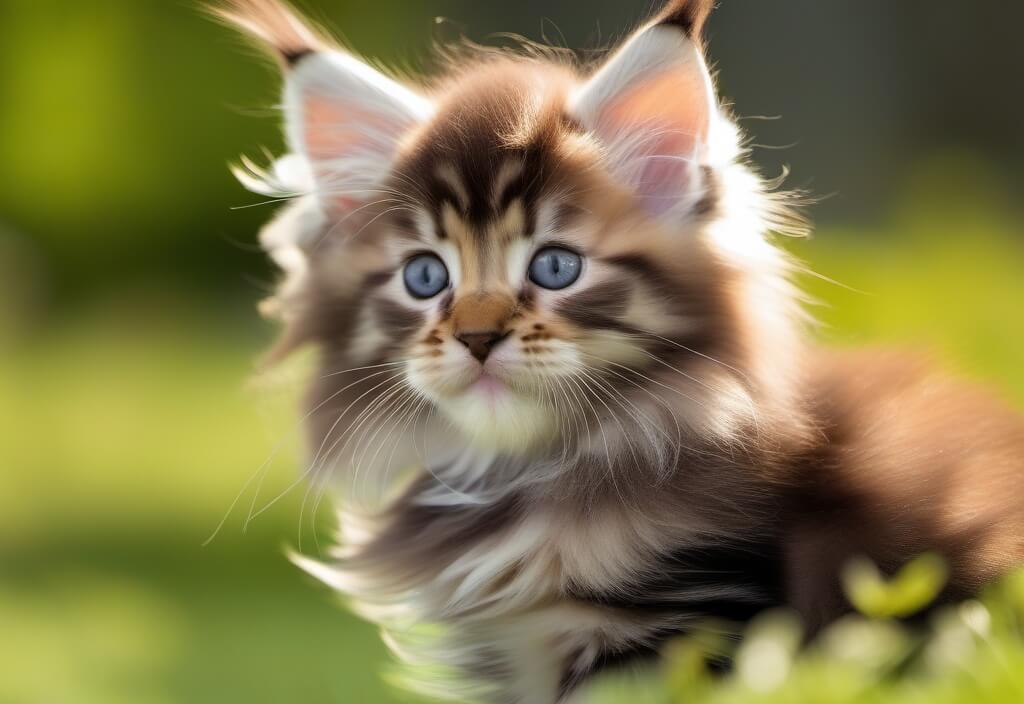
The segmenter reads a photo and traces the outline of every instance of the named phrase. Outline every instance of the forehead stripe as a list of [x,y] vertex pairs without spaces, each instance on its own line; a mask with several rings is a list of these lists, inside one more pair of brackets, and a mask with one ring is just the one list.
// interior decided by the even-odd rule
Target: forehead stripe
[[492,201],[499,212],[505,208],[511,200],[510,191],[514,185],[519,185],[521,190],[521,177],[523,170],[523,162],[518,159],[509,159],[502,164],[495,179],[493,187],[493,194]]
[[441,190],[447,190],[451,201],[461,212],[465,212],[470,208],[471,202],[470,196],[456,168],[451,163],[446,163],[437,167],[435,174],[440,183],[444,188]]

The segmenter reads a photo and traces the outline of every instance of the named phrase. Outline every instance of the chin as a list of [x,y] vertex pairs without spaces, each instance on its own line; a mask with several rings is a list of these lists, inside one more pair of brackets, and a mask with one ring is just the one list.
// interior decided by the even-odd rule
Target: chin
[[533,449],[549,441],[556,435],[557,421],[551,410],[539,401],[506,389],[496,393],[471,388],[458,395],[437,400],[438,407],[464,436],[471,445],[484,449],[520,453]]

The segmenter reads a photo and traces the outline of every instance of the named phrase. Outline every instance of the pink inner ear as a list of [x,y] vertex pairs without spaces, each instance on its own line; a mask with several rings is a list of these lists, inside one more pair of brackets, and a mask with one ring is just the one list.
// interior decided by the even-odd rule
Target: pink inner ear
[[675,68],[646,77],[605,106],[598,118],[598,131],[603,133],[614,143],[622,139],[629,149],[617,157],[633,163],[628,169],[638,196],[645,199],[645,204],[660,214],[672,208],[696,188],[698,162],[707,143],[710,119],[708,91],[702,75],[696,71],[685,71]]
[[688,155],[695,153],[698,144],[705,144],[707,140],[709,120],[707,90],[702,76],[697,71],[681,71],[677,69],[661,72],[651,77],[644,78],[640,83],[617,98],[601,112],[600,120],[614,127],[650,125],[654,129],[665,130],[658,137],[662,142],[665,154]]
[[[345,160],[354,160],[347,166],[362,169],[370,168],[367,162],[357,163],[355,159],[375,159],[382,168],[390,160],[393,142],[404,126],[394,119],[390,119],[377,112],[350,105],[339,104],[336,98],[313,95],[307,97],[303,106],[303,137],[306,151],[312,162],[318,182],[329,184],[333,177],[344,176],[337,171],[346,168]],[[330,203],[341,210],[349,209],[368,199],[371,194],[354,192],[330,195]]]

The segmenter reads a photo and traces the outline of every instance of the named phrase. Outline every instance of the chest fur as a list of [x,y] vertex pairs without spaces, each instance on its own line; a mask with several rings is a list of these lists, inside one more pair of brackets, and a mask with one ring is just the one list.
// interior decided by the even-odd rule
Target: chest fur
[[338,551],[336,564],[308,566],[327,582],[350,595],[360,613],[381,625],[403,661],[434,664],[429,677],[415,685],[421,690],[438,687],[437,667],[448,668],[453,676],[442,686],[447,694],[493,701],[541,703],[559,701],[589,675],[617,661],[654,654],[663,642],[709,614],[731,616],[762,606],[772,596],[765,574],[738,567],[763,548],[726,547],[711,529],[695,519],[605,508],[582,512],[559,511],[549,505],[533,505],[528,512],[520,503],[437,508],[408,501],[386,520],[362,528],[360,537]]

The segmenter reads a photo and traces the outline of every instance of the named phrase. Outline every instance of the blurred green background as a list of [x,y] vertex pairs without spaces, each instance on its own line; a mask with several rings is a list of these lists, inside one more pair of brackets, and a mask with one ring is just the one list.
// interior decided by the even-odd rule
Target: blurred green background
[[[303,360],[254,378],[254,362],[275,332],[254,311],[275,276],[254,245],[257,228],[273,211],[233,182],[225,165],[240,154],[281,149],[273,108],[277,88],[274,73],[231,33],[204,18],[191,0],[0,0],[0,703],[402,702],[381,681],[386,656],[372,629],[339,610],[332,596],[287,564],[283,548],[329,540],[329,516],[317,518],[303,486],[289,489],[300,468],[294,406]],[[932,348],[951,366],[990,383],[1019,406],[1024,404],[1024,234],[1020,225],[1024,150],[1018,28],[1024,24],[1024,5],[998,2],[723,0],[709,30],[722,88],[752,136],[754,158],[769,176],[792,164],[789,182],[826,198],[809,210],[817,225],[815,238],[786,244],[824,278],[806,277],[827,343],[897,342]],[[431,43],[465,36],[494,44],[500,30],[575,48],[606,46],[649,9],[649,0],[474,2],[470,0],[324,0],[300,3],[361,52],[415,70],[430,66]],[[284,495],[247,525],[246,516]],[[214,541],[203,544],[227,515]]]

